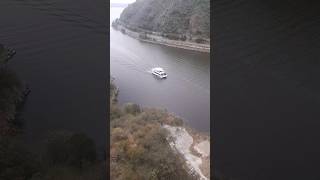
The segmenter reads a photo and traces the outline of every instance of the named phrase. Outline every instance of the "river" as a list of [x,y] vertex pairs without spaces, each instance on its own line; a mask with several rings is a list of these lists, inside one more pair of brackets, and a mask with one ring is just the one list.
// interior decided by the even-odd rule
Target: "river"
[[[209,133],[210,127],[210,57],[209,53],[204,53],[193,51],[180,49],[142,42],[123,34],[119,31],[117,31],[110,27],[110,68],[111,76],[115,78],[116,85],[120,88],[119,99],[119,103],[133,102],[145,107],[149,107],[166,109],[170,112],[180,117],[190,126],[200,131]],[[162,67],[168,74],[168,79],[159,79],[153,76],[149,71],[154,67]],[[120,7],[111,7],[110,14],[110,23],[115,19],[119,17],[123,9]]]
[[106,82],[108,75],[108,52],[108,25],[107,2],[86,0],[79,0],[75,2],[70,0],[0,0],[0,42],[15,49],[17,53],[8,66],[16,71],[21,79],[28,84],[32,91],[29,95],[22,114],[26,141],[32,145],[39,144],[44,140],[48,132],[52,130],[65,130],[85,133],[95,140],[101,153],[106,148],[106,109],[107,105]]

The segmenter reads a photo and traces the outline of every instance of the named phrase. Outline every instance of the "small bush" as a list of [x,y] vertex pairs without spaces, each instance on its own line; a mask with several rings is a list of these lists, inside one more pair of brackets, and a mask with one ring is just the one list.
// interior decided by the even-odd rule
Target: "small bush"
[[185,41],[186,41],[187,38],[186,35],[182,35],[180,38],[180,40]]
[[126,103],[128,104],[125,104],[124,108],[124,112],[126,113],[135,115],[141,112],[141,110],[139,106],[139,105],[131,103]]
[[145,33],[140,33],[139,36],[139,38],[144,39],[148,39],[147,34]]
[[195,39],[195,42],[198,43],[203,43],[208,42],[206,40],[201,38],[199,38]]
[[121,117],[122,113],[121,109],[118,107],[114,105],[111,105],[110,108],[110,120],[113,120]]

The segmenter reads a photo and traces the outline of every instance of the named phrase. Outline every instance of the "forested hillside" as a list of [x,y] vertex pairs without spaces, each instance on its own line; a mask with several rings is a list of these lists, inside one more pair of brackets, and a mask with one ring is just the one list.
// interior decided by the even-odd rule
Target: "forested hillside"
[[167,33],[179,34],[186,35],[188,39],[201,38],[210,39],[210,0],[142,0],[138,0],[134,3],[129,5],[123,12],[120,17],[120,21],[125,24],[132,27],[156,32]]

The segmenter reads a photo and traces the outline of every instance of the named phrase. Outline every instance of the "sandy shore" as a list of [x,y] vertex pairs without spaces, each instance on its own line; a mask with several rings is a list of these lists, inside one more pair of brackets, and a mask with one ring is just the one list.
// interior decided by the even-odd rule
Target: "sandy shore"
[[182,155],[190,171],[190,174],[195,174],[201,180],[210,180],[210,141],[209,137],[204,137],[197,134],[194,131],[192,132],[186,128],[167,125],[163,125],[163,128],[167,129],[170,133],[168,138],[171,147],[176,151]]
[[115,29],[118,30],[122,31],[129,36],[139,40],[145,42],[163,45],[171,47],[180,48],[184,49],[197,51],[202,52],[210,53],[210,44],[202,44],[188,41],[184,41],[174,40],[168,39],[158,35],[150,34],[146,34],[147,39],[143,39],[139,37],[139,33],[128,29],[125,27],[119,24],[117,24]]

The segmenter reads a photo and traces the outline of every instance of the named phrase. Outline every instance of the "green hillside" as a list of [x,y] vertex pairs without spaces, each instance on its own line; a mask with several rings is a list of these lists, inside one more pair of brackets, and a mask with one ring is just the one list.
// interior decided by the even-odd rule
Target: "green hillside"
[[140,28],[146,30],[157,32],[165,33],[169,33],[186,35],[188,39],[203,38],[210,39],[210,1],[208,0],[140,0],[136,0],[138,1],[126,7],[120,17],[120,22],[134,28]]

